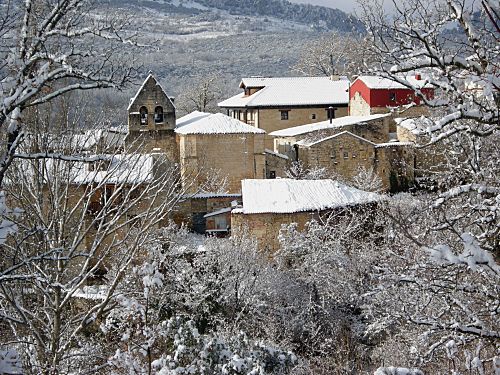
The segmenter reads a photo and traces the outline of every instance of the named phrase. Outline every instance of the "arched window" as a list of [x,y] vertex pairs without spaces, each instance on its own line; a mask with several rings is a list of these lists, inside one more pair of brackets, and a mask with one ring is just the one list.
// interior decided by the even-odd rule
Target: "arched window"
[[157,106],[155,109],[154,118],[155,123],[162,123],[163,121],[163,109],[161,106]]
[[148,123],[148,112],[146,107],[144,106],[142,106],[139,111],[140,115],[140,124],[143,125],[147,125]]

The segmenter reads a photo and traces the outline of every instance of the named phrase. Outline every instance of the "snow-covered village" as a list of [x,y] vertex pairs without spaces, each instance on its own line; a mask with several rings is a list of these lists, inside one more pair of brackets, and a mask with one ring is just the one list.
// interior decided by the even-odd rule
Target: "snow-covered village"
[[500,375],[500,5],[498,0],[258,0],[2,0],[0,12],[0,375],[124,374],[193,375]]

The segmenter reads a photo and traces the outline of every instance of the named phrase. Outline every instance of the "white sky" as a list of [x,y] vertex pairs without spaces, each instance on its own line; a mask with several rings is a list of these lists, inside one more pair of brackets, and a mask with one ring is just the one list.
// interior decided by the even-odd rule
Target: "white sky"
[[356,3],[355,0],[290,0],[291,2],[298,3],[308,3],[314,5],[320,5],[329,7],[333,8],[337,8],[344,11],[349,13],[353,12]]
[[[357,0],[288,0],[294,3],[305,3],[315,5],[320,5],[332,8],[336,8],[348,13],[354,13],[357,7]],[[387,13],[393,13],[394,7],[393,0],[383,0],[384,8]],[[468,5],[474,4],[476,9],[480,6],[481,0],[467,0],[466,3]]]

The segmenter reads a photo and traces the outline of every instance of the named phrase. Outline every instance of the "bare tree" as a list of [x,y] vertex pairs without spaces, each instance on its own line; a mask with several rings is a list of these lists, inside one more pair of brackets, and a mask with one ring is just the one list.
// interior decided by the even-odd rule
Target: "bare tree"
[[2,246],[2,260],[0,264],[0,295],[1,345],[16,349],[25,361],[25,370],[31,373],[65,373],[73,371],[91,371],[107,365],[107,353],[99,343],[97,334],[100,322],[119,304],[119,289],[124,277],[138,256],[155,238],[156,229],[167,222],[168,216],[189,184],[181,182],[179,170],[163,156],[117,153],[95,155],[85,150],[88,139],[63,124],[56,126],[51,118],[38,117],[38,131],[27,135],[23,144],[17,148],[16,158],[9,168],[4,185],[9,205],[18,209],[2,212],[2,219],[16,226],[17,230],[8,237]]
[[5,173],[15,156],[16,150],[23,138],[24,110],[51,100],[65,93],[75,90],[88,90],[109,87],[118,88],[130,81],[135,71],[118,58],[126,45],[133,43],[133,38],[124,31],[124,23],[115,15],[101,17],[91,13],[91,1],[83,0],[38,0],[16,1],[8,0],[1,5],[0,32],[1,43],[0,52],[0,128],[6,137],[0,156],[0,187],[2,184]]
[[223,97],[224,92],[223,92],[221,80],[221,76],[216,74],[204,77],[199,77],[195,86],[182,93],[177,99],[177,106],[179,110],[185,113],[189,113],[193,111],[208,112],[215,112],[219,111],[217,104]]
[[[402,203],[406,207],[387,214],[393,218],[391,236],[400,240],[388,245],[396,267],[388,267],[379,277],[387,280],[385,297],[380,302],[386,316],[394,317],[393,322],[411,322],[410,326],[405,325],[395,339],[414,347],[413,358],[416,365],[425,364],[431,372],[467,370],[479,374],[494,369],[497,365],[492,357],[499,337],[498,314],[499,283],[498,248],[500,187],[498,177],[499,154],[496,145],[499,133],[499,79],[498,20],[490,16],[498,13],[498,4],[489,0],[473,3],[461,0],[434,1],[424,2],[416,0],[393,1],[396,13],[392,20],[383,13],[380,1],[361,1],[364,19],[372,39],[372,52],[380,58],[372,71],[411,88],[431,110],[430,115],[413,120],[417,130],[428,136],[420,146],[424,152],[427,145],[437,145],[447,153],[448,163],[438,176],[441,181],[440,190]],[[436,87],[436,95],[429,99],[405,79],[407,74],[421,74],[425,82]],[[407,327],[411,328],[412,335],[407,335]]]
[[367,69],[373,59],[370,53],[369,44],[369,39],[361,35],[345,34],[340,34],[336,32],[315,41],[307,46],[296,65],[291,69],[297,72],[307,75],[321,75],[325,76],[344,75],[350,77],[360,74]]

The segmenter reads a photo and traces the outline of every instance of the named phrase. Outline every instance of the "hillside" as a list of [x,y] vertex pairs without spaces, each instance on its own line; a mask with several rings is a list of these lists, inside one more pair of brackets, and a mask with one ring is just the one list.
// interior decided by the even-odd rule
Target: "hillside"
[[363,32],[363,25],[358,19],[339,10],[320,6],[315,6],[307,4],[295,4],[285,0],[133,0],[129,1],[123,0],[111,0],[109,3],[124,6],[139,6],[157,10],[166,13],[190,14],[211,13],[215,12],[217,13],[224,12],[231,15],[269,17],[305,25],[313,29],[323,31],[334,30],[342,32]]

